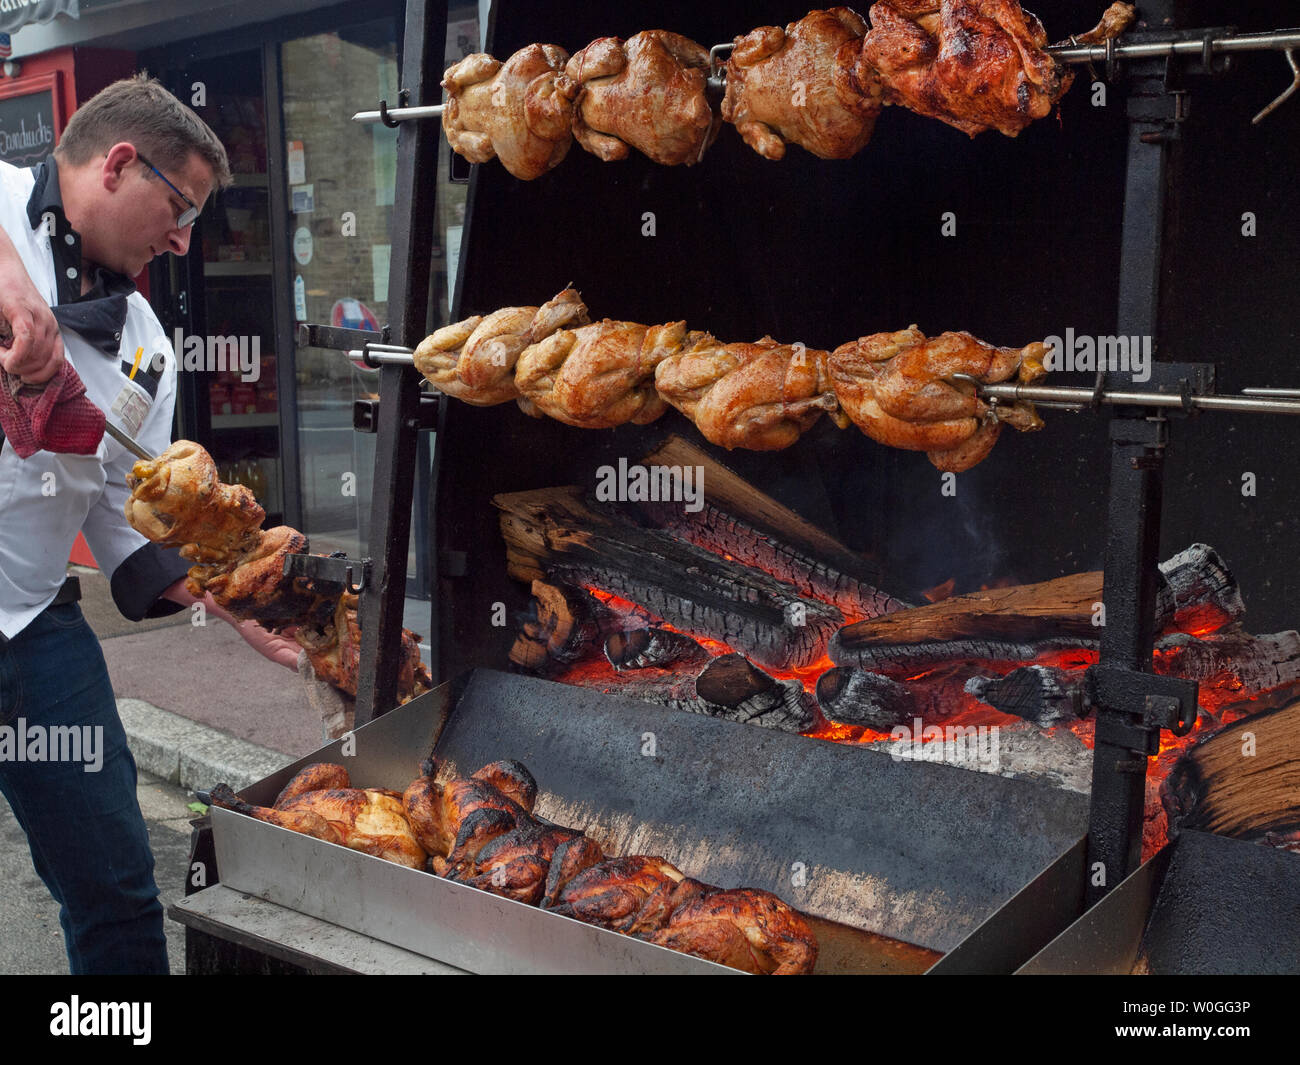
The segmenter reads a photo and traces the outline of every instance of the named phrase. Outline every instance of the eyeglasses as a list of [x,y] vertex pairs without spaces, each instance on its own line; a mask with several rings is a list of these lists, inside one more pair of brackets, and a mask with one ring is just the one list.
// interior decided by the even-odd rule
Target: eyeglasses
[[188,206],[176,219],[176,228],[185,229],[194,223],[202,210],[169,180],[145,157],[137,151],[137,158],[169,186]]

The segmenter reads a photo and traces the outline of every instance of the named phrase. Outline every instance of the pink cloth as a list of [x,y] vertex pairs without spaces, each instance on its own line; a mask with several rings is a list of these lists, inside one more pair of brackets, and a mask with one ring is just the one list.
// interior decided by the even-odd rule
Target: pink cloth
[[95,452],[104,434],[105,416],[85,395],[85,386],[69,362],[65,361],[57,375],[43,385],[24,385],[17,376],[0,369],[0,425],[6,439],[20,457],[25,459],[40,450],[76,454],[91,454]]

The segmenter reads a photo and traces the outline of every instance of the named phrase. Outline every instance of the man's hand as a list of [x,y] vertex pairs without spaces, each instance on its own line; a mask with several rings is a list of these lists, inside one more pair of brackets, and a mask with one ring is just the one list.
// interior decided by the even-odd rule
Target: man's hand
[[26,384],[42,384],[58,374],[64,359],[63,344],[57,323],[50,309],[33,284],[16,250],[6,234],[0,229],[0,315],[7,325],[8,340],[0,339],[0,364],[6,372],[16,375]]
[[272,633],[255,622],[237,619],[217,604],[208,593],[200,601],[188,592],[183,579],[166,588],[161,597],[188,607],[196,602],[202,602],[206,610],[232,625],[249,646],[268,659],[293,671],[297,671],[300,645],[290,637]]

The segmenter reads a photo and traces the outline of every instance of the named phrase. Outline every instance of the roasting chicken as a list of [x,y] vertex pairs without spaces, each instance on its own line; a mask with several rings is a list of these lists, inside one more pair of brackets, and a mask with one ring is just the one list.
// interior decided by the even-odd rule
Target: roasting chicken
[[784,29],[767,25],[737,39],[727,65],[726,93],[722,105],[723,119],[734,124],[746,143],[764,157],[777,161],[784,157],[787,142],[797,144],[823,159],[845,159],[867,145],[883,103],[883,87],[873,70],[856,71],[852,61],[867,26],[851,8],[839,7],[814,11]]
[[560,329],[545,340],[526,348],[518,360],[515,377],[525,411],[547,415],[570,425],[588,428],[609,428],[631,422],[640,425],[651,423],[665,412],[666,404],[655,389],[656,368],[664,359],[685,349],[692,349],[706,339],[707,334],[687,332],[684,322],[653,326],[607,320],[573,329]]
[[1016,377],[1019,382],[1029,384],[1043,377],[1044,344],[1036,343],[1021,349],[995,348],[965,333],[947,333],[929,340],[915,326],[900,332],[875,334],[841,346],[830,355],[829,366],[838,400],[852,421],[873,440],[905,450],[926,450],[932,463],[942,470],[956,472],[968,469],[988,455],[1004,423],[1026,432],[1042,427],[1032,405],[1023,403],[992,407],[977,396],[974,384],[953,377],[966,374],[982,383],[998,383]]
[[531,905],[538,903],[543,895],[552,861],[559,847],[583,836],[582,832],[544,823],[532,818],[520,819],[515,828],[485,844],[474,858],[445,873],[448,879],[484,890]]
[[[468,778],[453,778],[440,785],[434,778],[434,765],[427,763],[422,767],[423,775],[407,786],[402,799],[407,818],[418,840],[433,857],[434,871],[440,874],[467,869],[487,844],[527,823],[536,786],[526,769],[517,763],[491,763]],[[511,793],[530,800],[527,809],[495,785],[492,780],[505,783]]]
[[307,792],[343,788],[348,788],[352,785],[349,774],[345,767],[330,763],[313,763],[302,770],[291,779],[280,792],[272,805],[277,809],[282,809],[287,802]]
[[[689,896],[702,888],[662,858],[644,856],[611,859],[587,869],[572,879],[560,890],[549,908],[555,913],[630,935],[661,929],[675,908]],[[681,895],[677,889],[686,882]]]
[[396,793],[381,789],[334,788],[325,790],[309,791],[287,800],[279,809],[286,813],[307,812],[318,814],[340,832],[344,846],[415,869],[423,868],[427,859],[426,853],[415,837],[406,818],[401,797]]
[[511,174],[526,181],[538,177],[562,162],[572,142],[572,110],[570,100],[556,92],[556,80],[569,56],[557,46],[532,44],[515,53],[504,64],[483,53],[468,56],[447,70],[442,84],[448,94],[442,119],[449,146],[472,162],[481,163],[497,157]]
[[541,307],[513,307],[444,327],[425,339],[414,351],[413,360],[417,369],[440,391],[474,405],[488,406],[519,398],[519,391],[515,379],[515,365],[525,348],[548,337],[561,328],[585,325],[588,321],[586,308],[576,290],[566,289]]
[[427,858],[405,818],[400,797],[395,793],[381,789],[334,788],[304,791],[289,798],[277,800],[276,807],[259,807],[240,800],[227,785],[219,785],[210,792],[213,804],[282,827],[354,849],[411,868],[423,868]]
[[[340,595],[338,585],[284,574],[286,559],[307,552],[307,538],[296,530],[283,526],[261,531],[264,512],[247,487],[222,484],[208,451],[191,441],[177,441],[155,459],[136,462],[127,483],[132,490],[123,510],[130,525],[149,539],[167,546],[181,546],[180,555],[193,561],[185,586],[196,598],[210,592],[214,601],[238,619],[254,621],[273,632],[293,628],[293,636],[307,651],[317,675],[348,694],[356,695],[360,669],[360,642],[356,595]],[[419,658],[419,635],[403,629],[397,696],[404,701],[432,687],[432,679]]]
[[[881,0],[870,7],[871,30],[865,36],[851,72],[859,81],[878,75],[885,85],[885,101],[943,121],[973,136],[991,128],[1013,137],[1035,120],[1047,115],[1071,84],[1074,75],[1046,51],[1047,36],[1039,20],[1012,0]],[[1098,27],[1084,37],[1091,44],[1122,32],[1133,19],[1132,5],[1114,4]]]
[[539,903],[542,908],[552,908],[568,883],[581,873],[605,861],[606,856],[599,844],[584,834],[560,844],[554,851],[547,874],[543,893]]
[[164,546],[181,548],[183,557],[199,563],[226,559],[255,545],[265,513],[248,487],[221,483],[215,464],[206,450],[191,441],[175,441],[157,459],[136,461],[127,482],[132,491],[124,510],[129,523],[149,539]]
[[[1036,343],[1022,349],[998,349],[962,332],[929,339],[916,329],[876,334],[841,346],[834,353],[779,343],[768,336],[753,344],[720,342],[708,333],[688,330],[682,321],[656,327],[610,320],[569,328],[572,323],[586,320],[587,310],[578,293],[568,288],[529,316],[529,308],[514,308],[439,331],[418,348],[417,363],[436,388],[464,396],[463,373],[449,369],[453,358],[469,362],[470,343],[487,344],[500,335],[513,359],[513,374],[489,381],[488,388],[501,390],[495,402],[517,389],[520,408],[583,428],[608,428],[627,423],[648,424],[672,405],[693,421],[708,441],[731,449],[774,450],[792,445],[825,412],[842,429],[852,422],[878,442],[905,449],[927,451],[933,464],[946,471],[967,470],[988,455],[1005,423],[1025,432],[1042,426],[1030,403],[988,404],[977,395],[976,383],[1033,382],[1043,377],[1044,346]],[[419,354],[441,345],[439,364]],[[487,402],[480,394],[470,402]]]
[[825,412],[842,419],[827,367],[828,352],[777,343],[768,336],[754,344],[722,344],[710,338],[659,363],[654,382],[659,395],[693,421],[709,442],[732,449],[775,450],[790,446]]
[[608,162],[627,158],[631,146],[662,165],[689,165],[698,161],[717,133],[720,124],[706,99],[705,84],[709,68],[708,49],[678,34],[651,29],[637,34],[626,41],[612,37],[598,39],[570,58],[556,87],[573,104],[574,135],[585,150]]
[[291,626],[321,627],[331,621],[338,596],[318,587],[307,577],[285,578],[284,571],[285,559],[291,555],[308,553],[308,538],[293,528],[279,526],[263,532],[255,546],[235,559],[233,567],[225,564],[191,568],[187,586],[193,595],[200,596],[205,588],[217,603],[236,617],[254,621],[271,631],[280,631]]
[[[358,610],[358,596],[345,592],[334,601],[333,618],[319,630],[303,624],[294,632],[298,643],[306,649],[316,676],[342,691],[355,696],[358,687],[361,663],[361,634]],[[404,701],[432,688],[432,678],[420,658],[418,634],[402,629],[397,685],[398,698]]]
[[816,939],[806,920],[776,896],[766,891],[742,888],[733,890],[710,890],[699,893],[675,907],[666,926],[642,936],[650,942],[756,974],[786,975],[811,973],[819,953]]

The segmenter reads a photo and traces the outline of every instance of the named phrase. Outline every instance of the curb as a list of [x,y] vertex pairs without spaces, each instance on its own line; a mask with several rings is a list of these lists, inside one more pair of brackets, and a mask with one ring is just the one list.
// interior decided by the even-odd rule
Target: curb
[[136,699],[117,699],[117,707],[138,769],[190,790],[207,789],[218,783],[227,783],[237,792],[295,760],[291,756],[238,738]]

